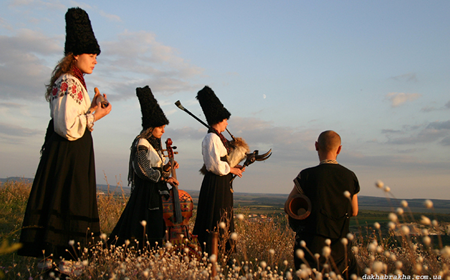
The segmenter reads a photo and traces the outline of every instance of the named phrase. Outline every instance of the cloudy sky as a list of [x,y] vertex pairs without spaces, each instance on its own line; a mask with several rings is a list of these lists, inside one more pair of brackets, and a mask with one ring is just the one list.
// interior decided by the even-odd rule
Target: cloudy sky
[[266,151],[272,147],[273,155],[269,160],[249,166],[243,177],[235,180],[234,188],[238,192],[289,193],[293,185],[292,180],[300,170],[319,163],[313,144],[321,131],[332,129],[341,134],[343,149],[337,161],[356,172],[361,184],[361,195],[384,196],[383,192],[373,186],[378,178],[390,186],[396,198],[419,198],[450,199],[450,55],[450,2],[446,1],[207,1],[93,1],[85,2],[58,0],[9,0],[0,2],[0,178],[14,176],[33,177],[39,161],[39,153],[49,118],[49,109],[44,97],[44,88],[57,61],[62,58],[65,36],[65,14],[68,8],[78,6],[87,10],[102,51],[93,74],[85,77],[91,95],[95,86],[108,95],[113,108],[111,114],[97,123],[93,134],[96,154],[97,184],[126,184],[129,148],[133,139],[141,131],[141,112],[135,89],[149,84],[170,122],[163,139],[171,137],[179,153],[176,157],[180,164],[178,175],[181,189],[199,190],[202,178],[198,171],[202,164],[201,141],[207,129],[173,104],[178,100],[197,117],[205,119],[195,96],[206,84],[213,89],[230,112],[229,130],[236,136],[245,138],[252,150]]

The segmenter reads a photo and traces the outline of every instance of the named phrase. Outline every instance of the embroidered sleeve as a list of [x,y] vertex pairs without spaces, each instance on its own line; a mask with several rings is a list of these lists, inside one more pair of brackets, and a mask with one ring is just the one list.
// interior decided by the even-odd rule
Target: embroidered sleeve
[[220,139],[216,134],[212,133],[208,133],[205,137],[202,143],[202,149],[203,159],[207,170],[212,172],[215,174],[223,176],[229,174],[231,169],[228,163],[220,159],[221,157],[227,155],[226,150],[222,143]]
[[79,81],[71,75],[63,75],[55,84],[53,88],[51,100],[51,113],[54,123],[55,132],[61,136],[71,141],[77,140],[83,136],[87,126],[90,124],[90,130],[93,126],[93,118],[92,114],[86,114],[86,113],[90,106],[90,101],[86,91]]

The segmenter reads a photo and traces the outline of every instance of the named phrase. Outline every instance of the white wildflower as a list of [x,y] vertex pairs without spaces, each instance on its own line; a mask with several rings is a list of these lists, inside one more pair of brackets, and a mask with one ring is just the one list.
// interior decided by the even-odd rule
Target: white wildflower
[[326,245],[330,246],[331,242],[331,240],[330,239],[326,239],[325,242]]
[[348,233],[347,235],[347,239],[351,241],[354,239],[354,235],[352,233]]
[[350,192],[348,191],[346,191],[343,193],[346,198],[350,198],[351,196]]
[[331,248],[327,246],[324,246],[322,250],[322,255],[326,258],[328,258],[330,256],[331,252]]
[[398,218],[396,214],[394,213],[389,213],[388,218],[389,216],[389,220],[393,222],[397,222]]
[[237,217],[239,220],[244,220],[244,215],[242,214],[238,214]]
[[224,222],[220,222],[219,225],[220,228],[225,229],[226,225]]
[[428,200],[425,200],[424,204],[426,208],[430,209],[433,208],[433,203],[432,201],[427,199]]
[[142,219],[141,224],[144,228],[147,224],[148,223],[144,220],[143,221]]
[[342,238],[341,241],[341,242],[345,247],[348,243],[348,240],[346,238]]
[[230,238],[233,240],[237,240],[238,238],[238,234],[236,232],[232,232],[230,235]]
[[375,184],[377,188],[381,188],[380,189],[384,187],[384,183],[380,180],[377,180]]
[[70,246],[74,246],[75,242],[74,240],[70,240],[69,243]]
[[397,212],[398,215],[403,215],[404,211],[402,208],[397,208],[396,212]]
[[303,259],[304,257],[304,251],[300,249],[297,249],[296,251],[296,255],[299,259]]
[[385,192],[390,192],[391,189],[389,188],[391,187],[385,186],[384,189]]
[[406,200],[402,200],[401,203],[402,207],[407,208],[408,206],[408,202]]
[[409,227],[407,226],[402,226],[401,230],[404,235],[409,235],[410,231]]
[[427,217],[422,215],[421,217],[421,221],[420,222],[424,225],[431,225],[431,220]]
[[425,236],[424,238],[423,236],[423,243],[427,246],[429,246],[431,243],[431,238],[429,236]]
[[377,221],[376,223],[375,221],[374,226],[376,229],[380,229],[380,225]]

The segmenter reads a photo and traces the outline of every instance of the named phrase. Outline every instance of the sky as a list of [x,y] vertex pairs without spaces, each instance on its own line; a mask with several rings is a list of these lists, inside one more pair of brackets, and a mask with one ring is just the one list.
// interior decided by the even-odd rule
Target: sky
[[359,179],[362,196],[383,196],[388,195],[375,187],[375,181],[380,180],[392,189],[390,195],[399,198],[450,199],[450,44],[450,1],[386,1],[267,1],[263,0],[231,1],[121,1],[9,0],[0,2],[0,178],[16,176],[32,178],[36,171],[40,156],[39,152],[50,116],[49,107],[44,97],[45,87],[56,64],[63,57],[65,37],[65,13],[69,7],[81,7],[88,12],[101,52],[93,74],[84,76],[92,98],[95,86],[107,94],[112,106],[111,113],[95,124],[93,135],[98,184],[127,185],[129,149],[134,137],[142,130],[140,105],[136,95],[136,88],[149,85],[170,122],[162,139],[171,138],[179,153],[174,158],[181,164],[177,173],[181,190],[200,190],[202,176],[198,171],[202,166],[201,143],[207,129],[173,104],[178,100],[199,119],[206,120],[195,96],[206,85],[210,86],[231,114],[228,128],[234,136],[243,138],[254,151],[264,152],[272,148],[273,155],[265,162],[257,162],[247,167],[243,177],[234,181],[235,192],[288,194],[293,186],[293,180],[302,169],[319,164],[314,144],[322,130],[335,130],[342,137],[342,151],[338,158],[339,163],[354,171]]

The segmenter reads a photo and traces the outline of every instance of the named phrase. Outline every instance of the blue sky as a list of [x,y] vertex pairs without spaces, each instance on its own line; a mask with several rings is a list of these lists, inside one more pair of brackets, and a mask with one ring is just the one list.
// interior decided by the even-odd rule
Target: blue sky
[[86,76],[89,93],[96,87],[107,94],[113,107],[111,114],[97,123],[93,134],[96,154],[97,182],[104,185],[105,177],[112,185],[121,180],[126,185],[129,148],[133,139],[141,131],[141,112],[135,93],[136,87],[150,86],[170,122],[163,139],[170,137],[178,148],[176,159],[180,164],[178,175],[181,189],[199,190],[202,178],[198,171],[202,165],[201,144],[206,129],[191,117],[175,107],[174,102],[180,100],[185,107],[202,119],[203,114],[195,96],[204,85],[209,85],[231,113],[229,128],[234,135],[245,139],[253,150],[265,151],[272,147],[273,155],[267,162],[250,165],[242,178],[236,179],[234,189],[239,192],[289,193],[293,185],[292,180],[300,170],[318,163],[314,142],[322,131],[332,129],[341,134],[343,149],[337,161],[356,172],[361,184],[361,195],[384,196],[383,192],[373,186],[379,178],[389,186],[396,198],[423,198],[450,199],[448,188],[450,180],[450,56],[449,1],[107,1],[80,2],[76,1],[18,0],[0,2],[0,177],[18,176],[33,177],[39,161],[39,154],[49,117],[49,109],[44,97],[44,88],[57,61],[62,58],[65,36],[64,15],[68,8],[78,6],[87,10],[102,51],[93,74]]

